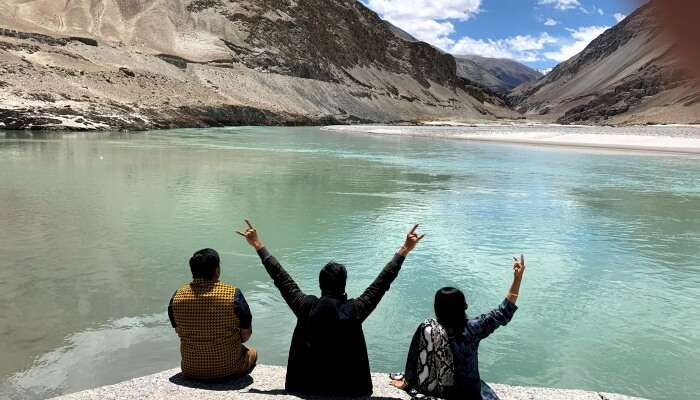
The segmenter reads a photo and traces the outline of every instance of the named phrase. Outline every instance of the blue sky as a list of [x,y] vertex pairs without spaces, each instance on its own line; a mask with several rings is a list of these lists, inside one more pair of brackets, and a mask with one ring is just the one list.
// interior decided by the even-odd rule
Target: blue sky
[[476,54],[490,57],[511,58],[537,69],[543,70],[552,67],[578,53],[592,40],[639,6],[640,1],[628,0],[600,0],[596,1],[582,0],[361,0],[369,7],[391,22],[418,38],[453,54]]

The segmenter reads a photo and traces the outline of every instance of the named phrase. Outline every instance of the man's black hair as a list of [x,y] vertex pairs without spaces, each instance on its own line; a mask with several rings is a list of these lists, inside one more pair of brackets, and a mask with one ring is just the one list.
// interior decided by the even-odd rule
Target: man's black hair
[[465,327],[467,318],[466,313],[467,303],[464,295],[461,290],[451,287],[444,287],[436,292],[434,306],[436,316],[438,321],[442,326],[453,330],[459,332]]
[[339,296],[345,294],[345,288],[347,277],[347,272],[344,265],[331,261],[322,268],[319,275],[319,284],[323,295]]
[[220,259],[219,255],[215,250],[208,248],[195,252],[189,261],[189,263],[193,278],[210,279],[214,278],[216,271],[220,264]]

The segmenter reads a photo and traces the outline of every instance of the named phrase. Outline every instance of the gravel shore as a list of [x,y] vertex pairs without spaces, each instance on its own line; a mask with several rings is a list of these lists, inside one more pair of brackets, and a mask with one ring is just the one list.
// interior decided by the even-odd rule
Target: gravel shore
[[608,151],[668,153],[691,154],[700,154],[700,125],[670,125],[613,127],[605,126],[567,126],[552,124],[464,124],[435,122],[431,124],[417,126],[379,125],[327,126],[323,130],[401,137],[422,137],[524,145],[566,147]]

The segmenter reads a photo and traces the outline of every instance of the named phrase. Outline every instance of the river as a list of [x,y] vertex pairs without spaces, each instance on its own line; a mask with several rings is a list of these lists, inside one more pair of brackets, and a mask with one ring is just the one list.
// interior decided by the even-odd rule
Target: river
[[431,314],[433,293],[442,286],[458,286],[467,293],[470,315],[490,310],[503,299],[512,278],[512,256],[525,253],[528,265],[514,321],[481,344],[481,377],[491,382],[609,391],[657,399],[691,400],[700,392],[700,319],[696,308],[700,293],[700,157],[627,153],[324,131],[317,128],[260,128],[162,131],[126,134],[71,134],[25,138],[0,134],[0,397],[39,398],[111,383],[177,366],[179,360],[178,341],[164,311],[174,290],[189,280],[188,258],[195,250],[212,246],[222,254],[222,279],[243,289],[255,317],[252,344],[259,350],[261,363],[285,365],[294,319],[251,249],[234,232],[247,216],[254,222],[264,241],[306,292],[316,292],[319,267],[332,259],[348,265],[348,294],[357,296],[389,260],[412,223],[421,223],[426,237],[406,261],[396,282],[364,326],[373,371],[402,371],[408,345],[416,325]]

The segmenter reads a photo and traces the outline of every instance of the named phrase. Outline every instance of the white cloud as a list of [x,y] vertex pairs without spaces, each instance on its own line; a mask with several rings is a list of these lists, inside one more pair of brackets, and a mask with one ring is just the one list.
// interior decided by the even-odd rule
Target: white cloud
[[554,37],[545,32],[541,33],[537,36],[527,35],[520,35],[498,40],[488,39],[475,39],[468,37],[463,37],[447,50],[453,54],[475,54],[487,57],[508,58],[524,62],[540,61],[547,59],[559,62],[566,61],[580,52],[609,27],[603,26],[590,26],[573,29],[567,29],[570,37]]
[[613,15],[616,20],[618,23],[625,19],[627,16],[624,14],[620,13],[616,13]]
[[546,75],[554,69],[552,68],[543,68],[538,70],[542,75]]
[[539,0],[538,4],[543,5],[553,5],[557,9],[562,10],[566,10],[576,8],[580,8],[581,4],[579,0]]
[[597,13],[600,15],[604,15],[604,11],[600,8],[596,8]]
[[564,61],[574,56],[580,52],[593,40],[602,34],[602,33],[609,28],[605,26],[591,26],[575,29],[566,29],[571,33],[571,38],[563,44],[562,44],[558,50],[545,52],[544,55],[548,58],[560,62]]
[[454,19],[467,20],[475,14],[479,12],[481,4],[481,0],[366,0],[369,7],[381,14],[390,17],[402,19],[432,19],[437,20]]
[[547,33],[542,33],[537,36],[527,35],[519,35],[503,39],[496,40],[490,39],[476,39],[466,36],[459,40],[447,50],[454,54],[474,54],[486,57],[503,58],[507,58],[517,60],[523,62],[532,62],[541,60],[543,58],[538,53],[547,46],[558,41]]
[[[555,37],[546,32],[536,34],[518,35],[500,39],[477,39],[467,36],[455,37],[456,30],[454,24],[458,21],[466,21],[481,11],[482,0],[362,0],[366,5],[374,10],[385,19],[419,39],[453,54],[473,54],[488,57],[513,59],[523,62],[550,60],[561,62],[580,52],[595,38],[608,28],[603,26],[592,26],[575,29],[567,29],[569,35]],[[538,4],[550,5],[559,10],[579,9],[585,11],[579,0],[538,0]],[[553,18],[548,18],[542,23],[549,27],[561,24]],[[603,11],[598,8],[591,8],[599,13]],[[625,17],[620,14],[615,14],[615,18]]]
[[453,54],[473,54],[487,57],[512,59],[522,62],[534,62],[548,59],[559,62],[567,60],[580,52],[594,39],[604,32],[609,27],[603,26],[589,26],[575,29],[567,29],[569,36],[561,37],[555,37],[546,32],[535,35],[519,35],[501,39],[477,39],[467,36],[462,37],[449,46],[443,48]]
[[414,36],[418,39],[432,44],[444,50],[456,43],[450,36],[454,31],[454,26],[449,20],[465,21],[472,17],[480,11],[482,0],[364,0],[368,7],[380,14],[383,18]]
[[454,54],[469,55],[478,55],[486,57],[501,58],[514,58],[514,54],[506,47],[502,41],[500,41],[489,39],[484,40],[480,39],[474,39],[465,35],[457,41],[449,50]]
[[402,29],[408,32],[413,36],[422,41],[429,43],[442,49],[446,49],[455,42],[449,36],[455,32],[454,25],[448,21],[438,21],[430,19],[417,19],[412,20],[408,19],[401,21],[401,25],[393,21],[389,20],[392,23],[398,26]]
[[541,50],[546,44],[556,43],[556,40],[547,33],[542,33],[536,37],[529,35],[518,35],[504,40],[510,47],[516,51]]

